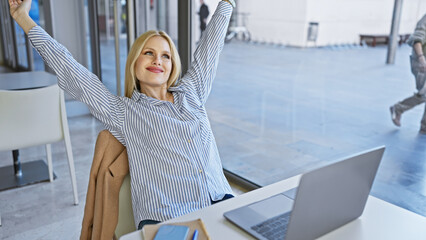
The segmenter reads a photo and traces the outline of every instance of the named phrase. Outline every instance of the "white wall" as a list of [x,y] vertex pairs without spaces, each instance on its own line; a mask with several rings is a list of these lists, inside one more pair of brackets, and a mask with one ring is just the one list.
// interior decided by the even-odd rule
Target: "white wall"
[[[319,22],[319,29],[317,45],[345,44],[359,43],[359,34],[380,34],[387,35],[390,33],[394,4],[394,0],[308,0],[308,17],[307,21],[314,21]],[[399,34],[408,34],[412,32],[418,17],[418,12],[419,2],[425,0],[407,0],[403,2]]]
[[307,4],[307,0],[269,0],[265,1],[251,0],[238,1],[237,11],[250,14],[247,19],[247,27],[252,35],[252,40],[260,42],[276,43],[288,45],[300,45],[304,37],[304,29],[306,24]]
[[400,29],[400,33],[412,33],[418,20],[425,14],[426,14],[426,0],[404,0],[403,3],[401,21]]
[[[242,0],[238,2],[237,11],[251,13],[246,24],[252,35],[252,40],[260,42],[275,43],[293,46],[304,47],[308,45],[307,40],[306,42],[309,22],[319,22],[318,35],[316,45],[319,46],[339,44],[359,44],[359,34],[389,34],[390,30],[394,4],[394,0],[266,0],[262,1],[256,0]],[[400,27],[400,34],[408,34],[412,32],[418,19],[420,19],[426,11],[426,0],[404,0],[403,4]]]
[[420,19],[425,13],[426,15],[426,1],[422,0],[419,0],[419,3],[417,9],[418,9],[417,18],[418,19]]

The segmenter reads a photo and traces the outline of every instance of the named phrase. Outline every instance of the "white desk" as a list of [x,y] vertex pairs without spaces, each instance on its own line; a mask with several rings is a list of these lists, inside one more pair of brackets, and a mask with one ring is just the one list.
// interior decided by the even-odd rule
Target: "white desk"
[[[426,218],[374,197],[370,196],[363,214],[361,217],[323,236],[318,239],[325,240],[337,239],[354,240],[361,240],[365,239],[374,240],[406,239],[413,240],[426,240]],[[168,223],[193,220],[199,218],[201,218],[205,224],[208,232],[213,240],[220,239],[231,239],[235,240],[242,239],[255,239],[228,221],[223,217],[223,213],[227,211],[262,199],[290,189],[297,186],[301,175],[299,175],[259,189],[237,196],[233,198],[183,216],[167,221]],[[121,236],[120,240],[139,240],[143,239],[141,231],[138,231]]]

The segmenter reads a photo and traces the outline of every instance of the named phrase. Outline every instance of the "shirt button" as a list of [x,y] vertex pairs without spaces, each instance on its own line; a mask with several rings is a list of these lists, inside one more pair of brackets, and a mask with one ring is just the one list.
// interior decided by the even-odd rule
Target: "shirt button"
[[192,141],[189,139],[186,141],[189,143]]
[[199,173],[202,173],[202,169],[199,169]]

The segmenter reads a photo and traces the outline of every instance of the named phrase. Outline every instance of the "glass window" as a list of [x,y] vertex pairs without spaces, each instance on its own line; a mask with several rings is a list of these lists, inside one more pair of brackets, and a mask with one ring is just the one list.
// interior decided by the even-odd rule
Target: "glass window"
[[[114,22],[114,0],[98,0],[98,19],[100,38],[100,46],[102,77],[103,82],[112,93],[117,93],[115,49]],[[135,4],[136,13],[135,16],[136,25],[140,35],[146,30],[155,29],[166,31],[177,44],[177,1],[162,0],[156,1],[138,0]],[[124,92],[124,83],[125,67],[128,51],[127,44],[128,40],[127,19],[127,1],[121,0],[119,9],[118,10],[120,18],[119,23],[119,37],[120,55],[119,60],[120,64],[121,86],[121,96]]]
[[[33,0],[32,3],[31,9],[29,13],[32,19],[39,25],[43,28],[45,27],[44,24],[43,2],[42,0]],[[43,71],[45,70],[45,66],[43,61],[41,57],[36,51],[35,49],[31,48],[32,49],[33,65],[35,71]]]
[[[382,166],[389,171],[379,171],[377,179],[379,183],[372,193],[394,203],[403,203],[405,208],[415,209],[415,201],[410,202],[393,195],[389,189],[406,188],[398,179],[406,179],[413,183],[413,197],[423,190],[421,177],[415,180],[404,177],[412,174],[409,165],[401,168],[401,159],[409,157],[411,161],[421,162],[426,151],[415,149],[421,140],[417,136],[423,109],[419,108],[418,116],[410,123],[408,113],[405,119],[405,132],[398,132],[390,119],[389,106],[402,99],[404,92],[408,97],[415,89],[414,77],[410,71],[409,58],[412,48],[402,42],[397,49],[395,65],[386,65],[387,42],[392,18],[393,2],[375,1],[361,4],[357,1],[299,1],[283,0],[264,1],[245,0],[238,1],[232,17],[210,97],[206,105],[212,127],[223,163],[224,168],[261,186],[267,185],[330,163],[342,157],[380,145],[386,145],[393,156],[385,156]],[[411,33],[424,12],[418,13],[417,2],[406,5],[402,14],[399,34],[403,36]],[[361,33],[382,36],[373,47],[371,38],[365,42],[360,42]],[[196,37],[202,31],[199,16],[195,13],[192,19]],[[218,1],[204,0],[209,9],[208,23]],[[195,1],[196,12],[200,10],[200,1]]]
[[[119,95],[123,95],[124,81],[124,72],[127,54],[127,28],[126,19],[127,15],[126,6],[127,1],[123,0],[117,2],[118,30],[118,39],[115,39],[114,20],[114,0],[98,0],[98,24],[100,44],[101,72],[102,80],[104,84],[111,92]],[[118,41],[119,51],[119,66],[120,75],[121,93],[118,92],[117,74],[116,65],[116,54],[115,41]]]

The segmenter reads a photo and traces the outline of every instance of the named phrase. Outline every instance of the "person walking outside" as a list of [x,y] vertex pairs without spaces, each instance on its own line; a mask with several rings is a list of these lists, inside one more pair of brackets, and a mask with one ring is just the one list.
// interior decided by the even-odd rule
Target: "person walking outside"
[[201,37],[203,33],[206,28],[207,24],[207,18],[209,15],[209,11],[208,7],[204,2],[203,0],[200,0],[200,5],[201,3],[200,9],[198,13],[200,18],[200,27],[201,33],[200,31],[200,35]]
[[[411,70],[415,78],[416,83],[416,87],[418,91],[411,96],[395,104],[390,107],[391,118],[393,123],[397,126],[401,126],[401,115],[406,111],[422,103],[426,102],[426,87],[425,83],[426,77],[426,60],[424,54],[426,51],[426,13],[418,22],[415,29],[414,33],[410,36],[408,40],[408,44],[412,47],[412,53],[410,57],[411,62]],[[426,134],[426,105],[421,121],[420,134]]]

